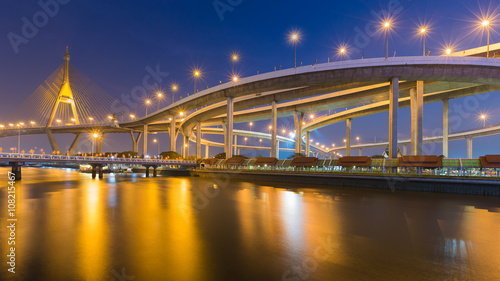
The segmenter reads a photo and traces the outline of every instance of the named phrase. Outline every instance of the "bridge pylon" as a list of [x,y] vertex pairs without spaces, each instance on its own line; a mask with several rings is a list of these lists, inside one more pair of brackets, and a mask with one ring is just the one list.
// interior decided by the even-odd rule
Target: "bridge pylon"
[[58,108],[60,103],[67,103],[71,106],[73,117],[75,120],[75,124],[79,125],[79,120],[76,107],[75,102],[70,85],[69,74],[69,66],[70,56],[68,52],[68,47],[66,47],[66,52],[63,57],[64,57],[63,81],[60,89],[53,108],[49,119],[46,126],[51,127],[55,117]]

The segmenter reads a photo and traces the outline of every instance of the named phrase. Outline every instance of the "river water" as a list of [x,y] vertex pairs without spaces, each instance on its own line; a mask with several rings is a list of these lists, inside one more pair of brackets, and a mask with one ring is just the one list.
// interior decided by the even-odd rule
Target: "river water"
[[496,280],[500,280],[500,198],[360,189],[237,181],[229,177],[195,178],[171,177],[145,178],[141,175],[105,175],[105,180],[92,180],[91,175],[63,169],[23,168],[23,181],[16,182],[16,255],[15,274],[8,272],[9,236],[7,207],[7,168],[0,168],[4,183],[0,188],[0,231],[1,253],[0,280]]

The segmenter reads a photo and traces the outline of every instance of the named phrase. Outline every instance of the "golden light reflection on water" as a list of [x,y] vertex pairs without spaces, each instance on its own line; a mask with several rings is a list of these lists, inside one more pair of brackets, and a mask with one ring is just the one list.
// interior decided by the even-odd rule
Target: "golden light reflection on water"
[[[370,275],[370,280],[402,280],[409,276],[425,276],[422,280],[499,280],[500,270],[500,214],[488,210],[498,210],[499,198],[491,198],[410,193],[389,193],[367,190],[334,190],[330,188],[310,189],[231,181],[224,185],[214,185],[215,180],[198,178],[147,178],[133,176],[107,175],[104,181],[91,180],[90,176],[71,171],[51,169],[27,170],[27,176],[20,184],[21,195],[20,261],[24,266],[24,280],[111,280],[113,269],[120,273],[123,269],[137,280],[241,280],[242,276],[248,280],[294,280],[340,280],[365,279]],[[5,207],[5,188],[0,188],[0,209]],[[5,257],[2,244],[1,269],[5,271]],[[0,237],[5,237],[6,231],[1,227]],[[5,213],[1,212],[0,222],[5,220]]]

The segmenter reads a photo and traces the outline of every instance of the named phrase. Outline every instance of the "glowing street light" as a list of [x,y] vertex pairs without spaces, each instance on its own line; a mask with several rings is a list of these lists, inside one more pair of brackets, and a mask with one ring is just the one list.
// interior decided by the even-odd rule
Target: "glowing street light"
[[490,22],[489,20],[485,20],[482,22],[482,26],[486,28],[487,28],[487,50],[486,57],[488,60],[489,56],[489,48],[490,42],[489,44],[490,40]]
[[335,147],[335,144],[332,144],[332,147]]
[[95,132],[92,136],[91,147],[92,147],[91,152],[93,157],[94,155],[94,147],[97,141],[97,138],[100,136],[96,133]]
[[157,154],[159,157],[160,153],[160,144],[159,140],[155,139],[152,141],[155,143],[157,143],[158,152]]
[[184,112],[180,112],[179,115],[182,116],[184,115]]
[[133,119],[135,118],[135,115],[134,114],[130,114],[130,118]]
[[63,122],[59,119],[57,119],[56,121],[60,126],[60,123]]
[[238,76],[233,76],[232,80],[234,80],[232,81],[236,83],[238,80],[239,79]]
[[262,139],[259,139],[260,146],[262,146]]
[[386,59],[388,59],[388,43],[389,35],[390,25],[390,21],[385,21],[383,24],[384,30],[385,28],[386,36]]
[[249,123],[250,131],[252,131],[253,122],[251,122]]
[[309,117],[311,118],[309,119],[313,119],[314,117],[314,115],[312,113]]
[[344,55],[346,52],[346,50],[343,46],[342,48],[340,48],[339,52],[341,56],[341,61],[345,60],[344,59]]
[[447,55],[451,55],[452,51],[452,49],[451,48],[447,48],[445,51]]
[[157,107],[157,111],[159,110],[160,102],[163,98],[163,94],[160,90],[156,95],[158,103]]
[[34,126],[35,124],[36,126],[36,122],[34,121],[30,121],[30,124]]
[[356,139],[359,145],[359,142],[360,138],[358,137],[356,137]]
[[148,115],[148,108],[151,102],[148,98],[145,102],[146,106],[146,118]]
[[235,53],[233,53],[231,57],[232,65],[232,74],[236,73],[235,72],[234,67],[235,69],[235,64],[238,60],[239,59],[237,54]]
[[194,89],[193,94],[197,93],[196,92],[196,85],[197,79],[201,76],[201,72],[200,71],[195,69],[193,73],[194,81]]
[[247,142],[248,138],[246,137],[244,138],[245,144],[246,146]]
[[487,116],[483,114],[479,117],[483,120],[483,127],[485,127],[486,117]]
[[423,46],[423,55],[424,57],[426,52],[425,47],[425,42],[427,29],[425,27],[421,27],[420,32],[421,36],[422,34]]
[[286,134],[286,130],[284,128],[282,131],[283,134]]
[[297,62],[296,64],[297,58],[296,60],[297,54],[297,42],[299,39],[299,34],[297,32],[293,32],[290,36],[290,40],[294,43],[294,69],[296,68]]
[[172,92],[172,103],[174,103],[174,99],[175,93],[178,89],[178,86],[176,84],[172,84],[171,88]]

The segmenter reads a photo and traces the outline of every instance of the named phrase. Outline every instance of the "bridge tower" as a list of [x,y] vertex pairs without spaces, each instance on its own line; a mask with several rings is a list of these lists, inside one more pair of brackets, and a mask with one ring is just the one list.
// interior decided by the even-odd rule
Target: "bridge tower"
[[68,47],[66,47],[66,52],[64,55],[63,82],[57,97],[49,119],[47,123],[47,128],[51,127],[60,103],[66,103],[70,104],[72,111],[73,117],[76,121],[75,120],[75,124],[79,125],[79,120],[75,103],[70,85],[69,76],[69,66],[70,56],[68,52]]

